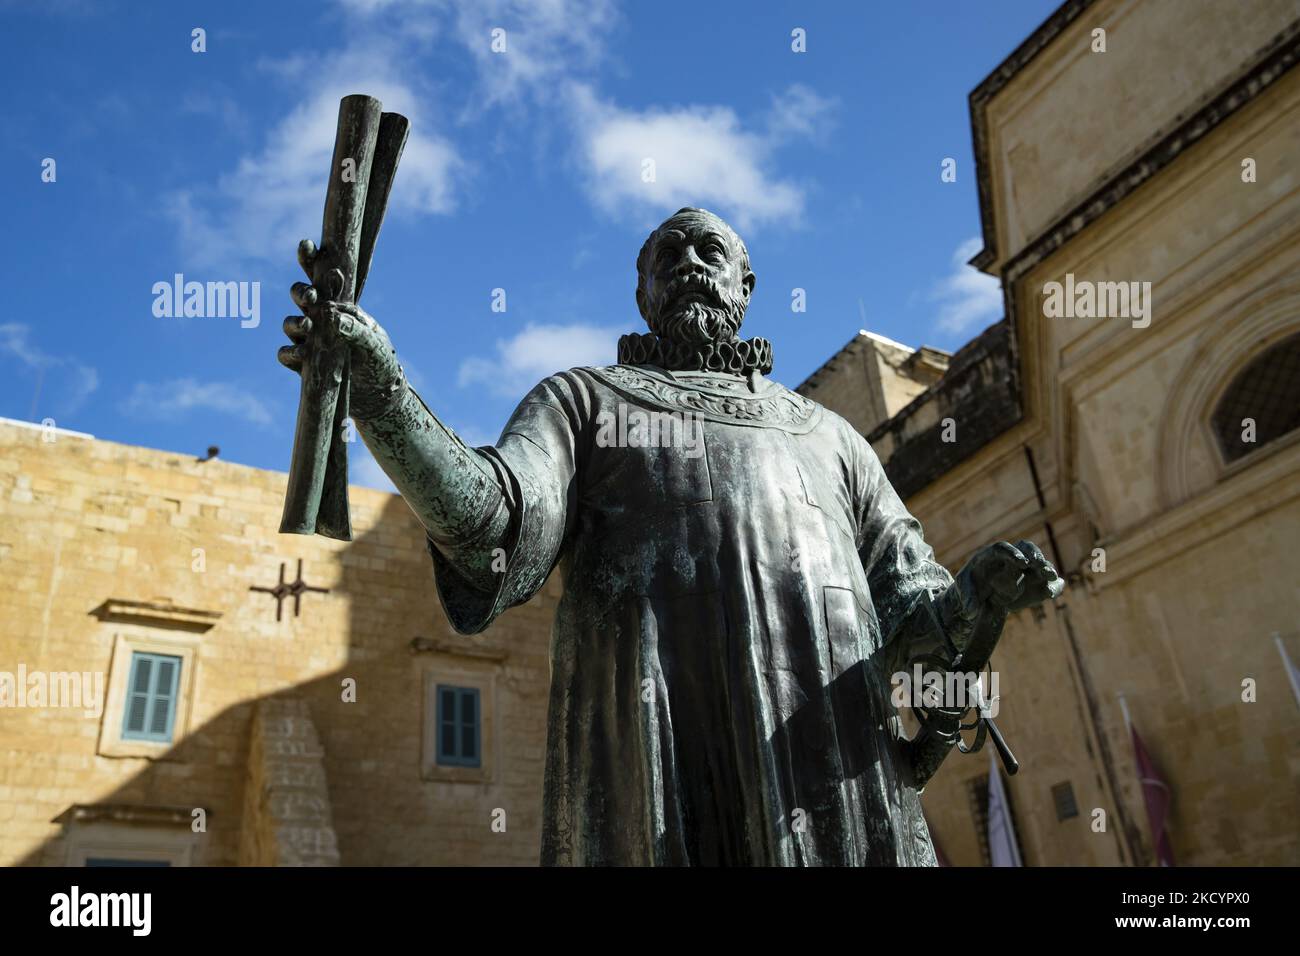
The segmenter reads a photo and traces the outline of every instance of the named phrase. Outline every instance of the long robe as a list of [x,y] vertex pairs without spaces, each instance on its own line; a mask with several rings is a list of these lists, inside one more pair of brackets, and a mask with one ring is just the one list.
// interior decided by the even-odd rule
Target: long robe
[[746,377],[622,366],[574,369],[543,380],[518,406],[496,447],[478,450],[492,461],[512,515],[506,562],[494,594],[475,588],[431,545],[440,595],[454,627],[467,634],[483,630],[501,611],[530,599],[558,564],[565,584],[553,627],[542,849],[542,864],[936,865],[929,834],[900,753],[901,723],[889,700],[890,674],[899,667],[902,639],[891,641],[919,606],[951,583],[893,489],[869,444],[838,415],[756,373]]

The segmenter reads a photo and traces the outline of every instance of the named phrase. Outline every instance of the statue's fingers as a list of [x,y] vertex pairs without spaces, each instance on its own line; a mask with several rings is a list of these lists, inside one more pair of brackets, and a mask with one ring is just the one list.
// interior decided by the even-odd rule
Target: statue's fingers
[[338,335],[345,339],[358,339],[365,336],[367,327],[348,303],[329,302],[327,306],[327,313]]
[[1037,564],[1026,572],[1045,582],[1061,579],[1059,573],[1055,567],[1051,563],[1044,560],[1042,564]]
[[1017,569],[1024,569],[1029,567],[1031,562],[1021,550],[1008,542],[1000,541],[994,546],[998,555]]
[[295,346],[284,346],[277,351],[277,358],[281,364],[292,370],[301,372],[306,356],[306,348],[300,344]]
[[299,282],[293,284],[290,291],[293,302],[301,309],[305,311],[315,307],[319,297],[316,288],[306,283]]
[[354,302],[325,302],[325,310],[334,320],[341,335],[348,338],[355,338],[369,332],[378,332],[380,325],[369,314]]
[[1019,603],[1024,606],[1035,605],[1055,598],[1063,592],[1066,582],[1049,563],[1043,566],[1035,566],[1025,573],[1025,584],[1022,597]]
[[305,343],[310,332],[312,324],[311,319],[305,316],[292,315],[285,318],[283,322],[283,330],[287,337],[296,343]]
[[300,265],[309,278],[313,278],[313,269],[318,250],[314,242],[309,239],[304,239],[299,243],[298,250],[298,260]]
[[1033,564],[1038,565],[1048,565],[1049,563],[1043,553],[1035,543],[1026,539],[1017,542],[1015,546],[1019,552]]
[[1027,579],[1033,581],[1033,590],[1044,597],[1055,597],[1063,591],[1065,582],[1055,567],[1046,558],[1038,547],[1029,541],[1022,541],[1017,544],[1023,553],[1032,558],[1033,563],[1025,572]]

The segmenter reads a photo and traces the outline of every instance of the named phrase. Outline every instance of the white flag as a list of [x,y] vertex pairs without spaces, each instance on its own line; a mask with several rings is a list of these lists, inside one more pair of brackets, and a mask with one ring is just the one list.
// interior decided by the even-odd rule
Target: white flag
[[987,822],[991,865],[995,867],[1023,866],[1021,859],[1007,798],[995,758],[990,754],[989,792]]
[[1282,659],[1285,670],[1289,678],[1298,705],[1300,705],[1300,671],[1292,661],[1289,656],[1282,641],[1280,634],[1275,632],[1273,636]]

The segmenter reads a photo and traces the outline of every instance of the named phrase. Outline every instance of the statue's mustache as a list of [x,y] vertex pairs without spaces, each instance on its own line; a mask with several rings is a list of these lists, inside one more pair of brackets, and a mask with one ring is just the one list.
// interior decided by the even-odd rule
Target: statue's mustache
[[671,305],[679,301],[683,296],[694,293],[706,300],[712,305],[726,305],[725,299],[720,288],[709,278],[699,275],[690,275],[675,280],[666,287],[662,303],[666,306]]
[[743,299],[731,296],[709,276],[699,273],[694,273],[673,279],[664,286],[647,321],[653,332],[670,339],[699,345],[734,339],[745,312]]

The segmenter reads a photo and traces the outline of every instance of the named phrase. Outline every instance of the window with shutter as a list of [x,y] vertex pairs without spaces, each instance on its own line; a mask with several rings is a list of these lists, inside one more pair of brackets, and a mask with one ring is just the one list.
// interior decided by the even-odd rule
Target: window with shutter
[[169,743],[172,739],[182,658],[174,656],[133,652],[122,734],[123,739],[142,740]]
[[437,763],[444,766],[477,767],[481,765],[480,749],[481,725],[478,689],[437,685],[437,712],[436,719],[438,731]]
[[1078,816],[1078,809],[1071,783],[1066,781],[1052,787],[1051,791],[1058,821],[1063,821]]

